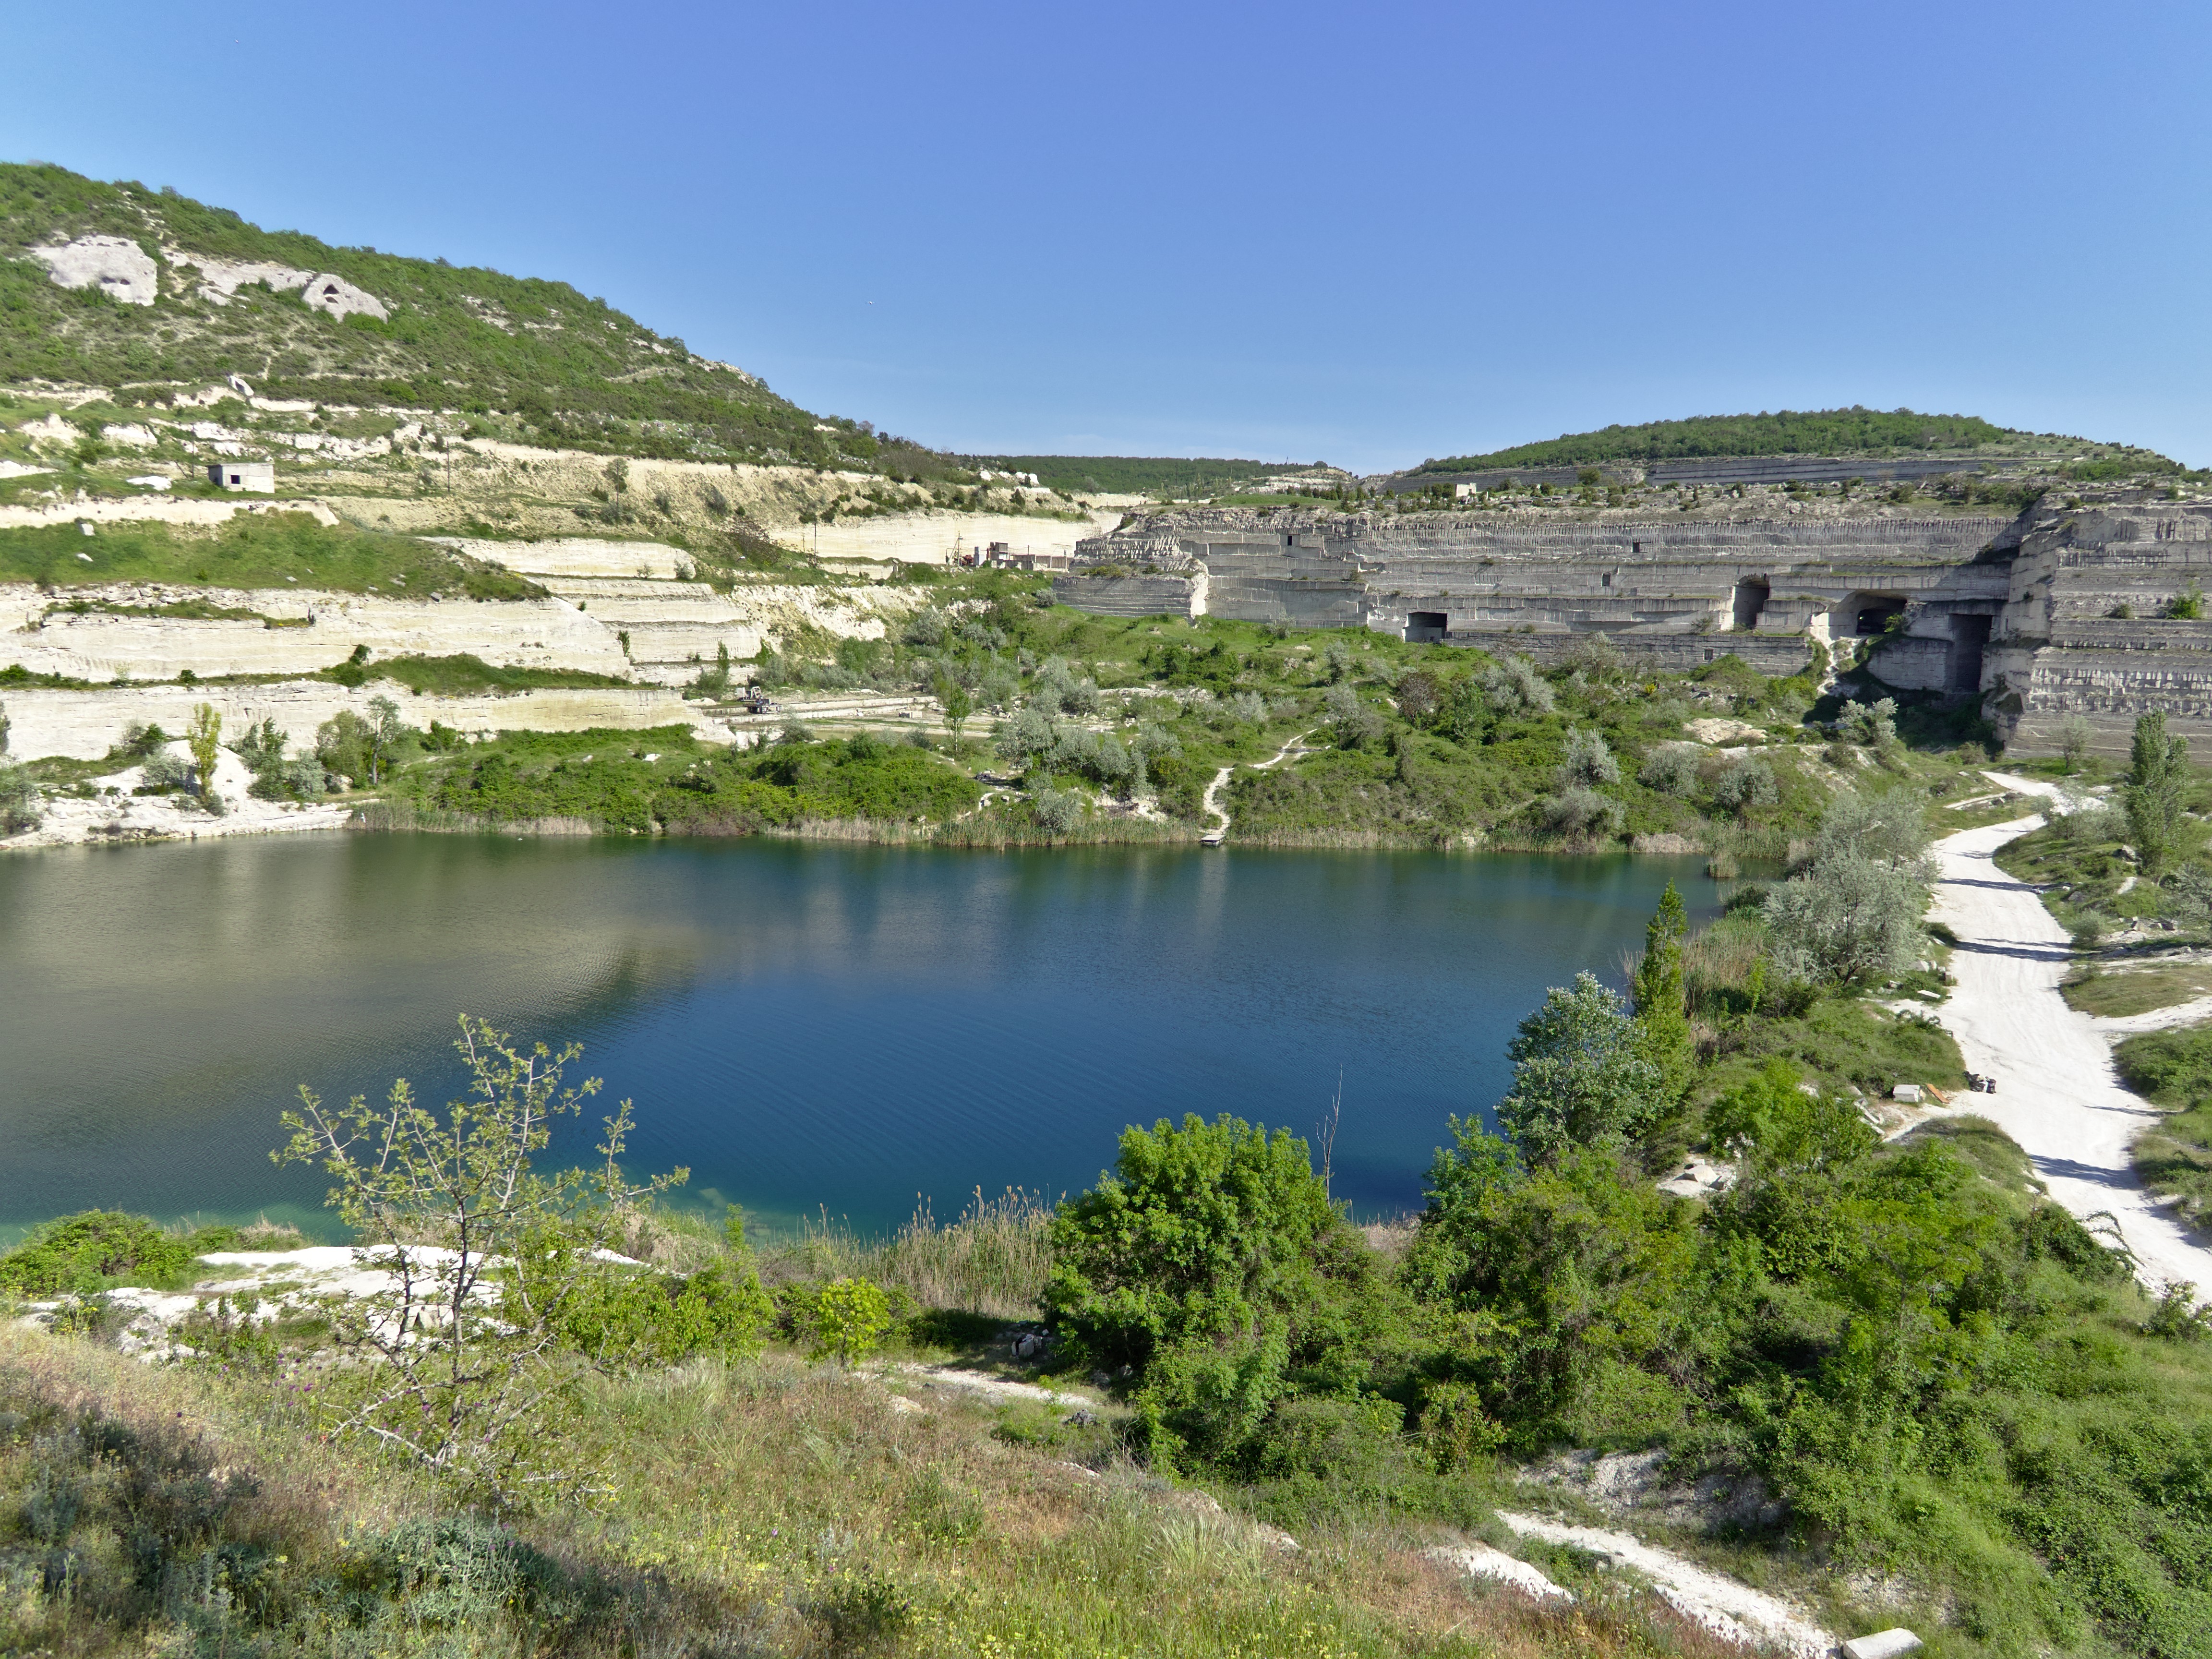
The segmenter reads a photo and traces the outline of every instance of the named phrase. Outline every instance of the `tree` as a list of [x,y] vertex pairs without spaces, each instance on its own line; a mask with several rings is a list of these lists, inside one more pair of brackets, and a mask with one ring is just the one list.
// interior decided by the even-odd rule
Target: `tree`
[[1513,1090],[1497,1107],[1498,1119],[1524,1161],[1534,1166],[1553,1161],[1574,1146],[1619,1152],[1632,1133],[1664,1105],[1665,1078],[1646,1054],[1624,999],[1584,970],[1570,988],[1552,987],[1540,1007],[1522,1020],[1507,1051],[1514,1064]]
[[300,1109],[283,1115],[292,1139],[272,1157],[279,1163],[319,1164],[333,1180],[326,1201],[355,1237],[362,1267],[383,1275],[381,1285],[362,1296],[332,1297],[325,1308],[338,1344],[370,1361],[354,1370],[330,1426],[337,1434],[365,1434],[389,1449],[511,1504],[531,1492],[574,1492],[587,1483],[590,1472],[565,1466],[560,1420],[574,1405],[575,1359],[564,1338],[570,1315],[594,1282],[594,1253],[617,1241],[623,1211],[686,1178],[682,1170],[633,1186],[617,1165],[633,1118],[629,1099],[605,1121],[601,1168],[538,1174],[532,1162],[549,1145],[554,1119],[577,1115],[600,1080],[563,1088],[563,1072],[580,1047],[520,1048],[486,1023],[462,1015],[457,1048],[471,1079],[466,1099],[448,1102],[442,1116],[419,1105],[404,1078],[376,1107],[359,1097],[331,1111],[303,1085]]
[[957,737],[973,709],[973,698],[968,688],[942,672],[936,676],[933,690],[941,705],[944,722],[948,733]]
[[1863,985],[1892,978],[1908,970],[1917,957],[1922,940],[1921,920],[1929,899],[1923,865],[1894,862],[1856,851],[1837,850],[1822,854],[1805,874],[1776,886],[1768,896],[1764,913],[1774,936],[1776,960],[1788,975],[1808,981]]
[[385,769],[389,766],[406,738],[412,733],[402,721],[398,706],[389,696],[379,696],[369,699],[370,719],[366,724],[365,738],[372,784],[380,783]]
[[196,706],[185,738],[194,761],[197,790],[203,803],[212,811],[222,811],[222,799],[216,787],[216,770],[220,750],[221,715],[210,704],[202,703]]
[[1350,684],[1332,684],[1324,694],[1325,710],[1331,723],[1335,743],[1343,749],[1356,750],[1375,742],[1384,730],[1382,717],[1360,699],[1356,690]]
[[2188,744],[2184,738],[2167,735],[2163,712],[2142,714],[2135,724],[2124,803],[2130,836],[2144,873],[2155,878],[2172,860],[2181,824],[2187,774]]
[[1124,1130],[1115,1169],[1087,1194],[1061,1205],[1050,1230],[1055,1263],[1043,1298],[1049,1315],[1081,1356],[1108,1367],[1125,1364],[1139,1370],[1137,1441],[1151,1462],[1170,1464],[1185,1449],[1217,1462],[1244,1454],[1298,1371],[1319,1392],[1354,1395],[1370,1367],[1362,1339],[1390,1294],[1372,1254],[1331,1202],[1303,1139],[1224,1115],[1211,1124],[1194,1115]]
[[1577,785],[1591,787],[1620,782],[1620,768],[1601,732],[1578,729],[1571,730],[1558,778],[1563,788]]
[[1683,956],[1687,930],[1686,907],[1675,884],[1670,880],[1647,927],[1645,949],[1632,977],[1631,993],[1643,1053],[1661,1074],[1662,1099],[1669,1103],[1679,1101],[1694,1073],[1696,1056],[1686,1016]]
[[846,1277],[831,1281],[813,1298],[812,1323],[815,1358],[834,1357],[848,1369],[860,1363],[893,1324],[888,1298],[881,1289],[867,1279]]
[[2069,715],[2060,723],[2057,732],[2061,752],[2069,774],[2080,770],[2090,750],[2094,739],[2094,729],[2083,716],[2077,714]]

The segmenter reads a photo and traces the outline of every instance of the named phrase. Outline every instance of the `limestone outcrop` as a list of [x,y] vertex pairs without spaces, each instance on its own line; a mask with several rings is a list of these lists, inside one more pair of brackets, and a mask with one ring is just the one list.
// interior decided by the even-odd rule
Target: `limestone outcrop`
[[1596,632],[1668,667],[1684,668],[1734,653],[1765,673],[1795,672],[1822,646],[1842,667],[1862,659],[1887,685],[1963,699],[1978,696],[2002,736],[2027,750],[2054,748],[2062,720],[2083,716],[2100,748],[2123,750],[2136,715],[2161,709],[2179,732],[2212,744],[2212,601],[2200,599],[2212,572],[2212,504],[2164,500],[2134,490],[2083,505],[2036,504],[2015,518],[1972,516],[1637,520],[1626,517],[1519,518],[1486,513],[1361,513],[1208,508],[1135,516],[1114,534],[1084,539],[1054,592],[1064,603],[1100,614],[1212,616],[1302,627],[1364,627],[1443,643],[1512,650],[1545,659]]

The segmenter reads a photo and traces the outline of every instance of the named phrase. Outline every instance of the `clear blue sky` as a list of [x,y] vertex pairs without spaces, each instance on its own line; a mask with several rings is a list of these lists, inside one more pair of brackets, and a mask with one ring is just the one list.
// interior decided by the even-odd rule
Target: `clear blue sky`
[[272,228],[572,282],[705,353],[746,365],[794,400],[961,451],[1235,454],[1389,467],[1622,420],[1852,404],[1979,414],[2007,424],[2149,444],[2195,465],[2211,464],[2212,4],[2008,3],[981,6],[640,3],[288,4],[9,6],[0,155],[178,188]]

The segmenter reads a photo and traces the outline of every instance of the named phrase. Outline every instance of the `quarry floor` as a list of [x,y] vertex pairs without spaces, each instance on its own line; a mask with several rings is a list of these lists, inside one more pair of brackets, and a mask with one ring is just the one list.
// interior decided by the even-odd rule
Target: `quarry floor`
[[1996,849],[2044,822],[2033,817],[1957,833],[1935,843],[1941,873],[1930,919],[1948,924],[1959,940],[1949,963],[1957,984],[1940,1018],[1958,1040],[1967,1069],[1995,1078],[1997,1092],[1956,1096],[1956,1109],[1988,1117],[2022,1148],[2052,1197],[2094,1228],[2108,1215],[2153,1289],[2177,1282],[2212,1291],[2212,1251],[2182,1225],[2134,1174],[2130,1146],[2161,1114],[2118,1081],[2105,1024],[2066,1006],[2058,988],[2073,960],[2069,938],[2033,887],[2003,872],[1993,860]]

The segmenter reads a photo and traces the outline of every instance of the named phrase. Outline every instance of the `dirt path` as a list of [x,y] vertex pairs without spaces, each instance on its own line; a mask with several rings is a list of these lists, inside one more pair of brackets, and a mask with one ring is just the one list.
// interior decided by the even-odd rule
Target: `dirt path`
[[[2025,1150],[2051,1195],[2080,1218],[2110,1215],[2153,1289],[2177,1281],[2212,1290],[2212,1253],[2193,1241],[2143,1186],[2133,1172],[2129,1145],[2160,1114],[2118,1083],[2106,1039],[2095,1021],[2066,1006],[2057,988],[2071,962],[2068,936],[2031,887],[1996,868],[1994,851],[2044,821],[2032,817],[1954,834],[1934,845],[1941,874],[1931,917],[1949,926],[1960,941],[1950,963],[1958,985],[1940,1017],[1957,1037],[1968,1069],[1995,1077],[1998,1092],[1954,1097],[1954,1109],[1988,1116]],[[2027,793],[2056,795],[2052,787],[1993,774],[1995,780]]]
[[[1240,763],[1219,769],[1204,793],[1202,803],[1203,816],[1220,818],[1220,829],[1208,833],[1217,836],[1224,836],[1231,826],[1230,817],[1218,803],[1218,796]],[[1310,732],[1302,732],[1286,741],[1276,755],[1265,762],[1249,763],[1255,770],[1269,769],[1290,757]]]
[[1688,1618],[1726,1639],[1747,1646],[1768,1646],[1801,1659],[1822,1659],[1836,1651],[1838,1638],[1817,1626],[1786,1601],[1624,1533],[1552,1522],[1523,1514],[1498,1510],[1498,1518],[1518,1535],[1586,1550],[1649,1577],[1660,1595]]

